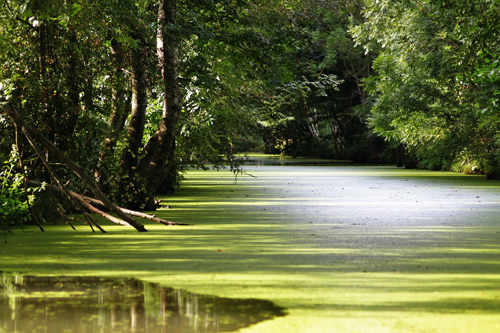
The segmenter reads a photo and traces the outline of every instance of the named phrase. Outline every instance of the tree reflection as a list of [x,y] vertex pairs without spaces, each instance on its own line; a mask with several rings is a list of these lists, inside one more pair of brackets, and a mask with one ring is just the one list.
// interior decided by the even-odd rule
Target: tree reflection
[[204,332],[233,331],[278,316],[284,316],[284,309],[276,306],[272,302],[250,299],[233,299],[194,294],[180,290],[166,288],[132,279],[122,278],[115,279],[91,277],[40,277],[0,274],[0,286],[2,290],[0,297],[0,331],[39,332],[112,332]]

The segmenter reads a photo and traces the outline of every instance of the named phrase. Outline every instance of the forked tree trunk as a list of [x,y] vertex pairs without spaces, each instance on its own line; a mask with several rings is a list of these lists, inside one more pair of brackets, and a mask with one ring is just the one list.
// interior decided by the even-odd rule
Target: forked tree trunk
[[183,97],[179,87],[178,74],[178,45],[176,32],[172,30],[176,22],[176,0],[160,0],[157,24],[157,53],[158,63],[161,69],[163,85],[163,106],[161,120],[157,130],[143,148],[142,144],[147,104],[146,64],[144,63],[146,48],[145,42],[138,37],[139,45],[136,49],[131,50],[132,76],[132,108],[130,121],[128,127],[127,143],[122,156],[120,166],[121,174],[118,192],[124,195],[121,199],[126,207],[134,209],[154,210],[156,206],[154,196],[159,188],[172,173],[175,168],[173,164],[173,155],[175,147],[175,139],[176,129],[181,111]]
[[[146,193],[150,195],[155,193],[168,177],[167,164],[175,148],[175,138],[176,128],[182,107],[182,101],[183,97],[179,87],[178,74],[178,45],[177,38],[174,31],[168,30],[175,26],[176,20],[176,0],[161,0],[159,5],[157,35],[157,55],[162,75],[164,86],[164,99],[163,104],[162,119],[158,129],[151,138],[143,150],[142,157],[139,161],[137,167],[137,172],[144,181],[145,189]],[[149,195],[145,207],[147,209],[154,209],[154,199]]]

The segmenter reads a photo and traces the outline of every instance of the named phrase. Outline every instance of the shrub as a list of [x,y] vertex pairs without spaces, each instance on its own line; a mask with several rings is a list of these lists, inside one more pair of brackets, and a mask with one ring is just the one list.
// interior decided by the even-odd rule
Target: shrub
[[29,205],[33,204],[35,198],[35,194],[40,188],[24,188],[24,175],[17,170],[19,155],[14,145],[9,156],[0,156],[1,163],[0,176],[0,233],[5,237],[14,228],[22,226],[29,220]]

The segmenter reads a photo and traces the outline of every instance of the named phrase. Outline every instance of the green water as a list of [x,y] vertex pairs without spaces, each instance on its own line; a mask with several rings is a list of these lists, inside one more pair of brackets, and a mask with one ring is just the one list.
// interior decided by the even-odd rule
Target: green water
[[284,310],[267,301],[251,299],[234,299],[195,294],[127,278],[70,277],[39,277],[8,274],[0,276],[0,286],[3,290],[0,294],[0,332],[222,332],[230,332],[278,316],[284,316]]
[[242,332],[409,332],[474,332],[500,332],[500,181],[485,181],[483,176],[382,167],[271,165],[244,165],[245,173],[235,178],[231,171],[188,171],[182,187],[173,195],[162,198],[164,207],[154,213],[166,219],[192,225],[171,227],[145,221],[148,233],[139,233],[132,229],[101,221],[108,234],[92,233],[87,225],[76,225],[76,232],[66,225],[48,226],[44,234],[35,227],[18,230],[0,245],[0,270],[28,275],[123,277],[200,294],[235,299],[261,299],[286,309],[286,314],[236,329]]

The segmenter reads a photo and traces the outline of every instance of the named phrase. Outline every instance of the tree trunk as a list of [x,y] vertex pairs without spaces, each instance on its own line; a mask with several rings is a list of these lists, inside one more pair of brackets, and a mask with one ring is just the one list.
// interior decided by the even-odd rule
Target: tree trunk
[[405,145],[401,143],[400,143],[397,148],[397,167],[403,167],[405,163],[405,150],[406,152]]
[[126,145],[121,158],[120,167],[121,172],[120,179],[120,199],[126,206],[132,209],[143,209],[145,204],[149,199],[147,191],[144,191],[142,178],[137,172],[137,166],[141,149],[146,119],[147,102],[147,94],[146,71],[144,60],[146,51],[145,41],[139,38],[139,46],[131,51],[132,73],[132,107],[127,136]]
[[68,62],[67,66],[69,70],[65,74],[65,83],[67,87],[67,101],[63,102],[61,106],[57,111],[59,120],[57,127],[57,134],[60,140],[58,147],[64,151],[73,144],[69,140],[74,132],[78,122],[80,107],[80,88],[79,83],[81,79],[79,68],[80,59],[78,57],[77,44],[77,40],[75,32],[70,32],[69,41],[66,51],[67,53]]
[[[182,108],[182,101],[183,97],[179,87],[178,74],[178,44],[175,32],[169,31],[170,27],[175,27],[176,18],[176,0],[161,0],[159,5],[157,35],[157,54],[164,84],[164,96],[162,118],[159,128],[151,138],[144,149],[142,157],[138,164],[138,171],[144,180],[146,193],[154,194],[166,179],[168,177],[166,165],[175,148],[175,140],[176,128]],[[150,197],[147,205],[147,209],[151,209],[154,204],[153,198]]]
[[42,95],[41,97],[45,111],[41,113],[42,120],[45,125],[43,131],[50,141],[54,142],[55,138],[55,129],[56,127],[55,122],[57,118],[55,115],[54,106],[54,96],[53,94],[54,90],[50,83],[51,68],[51,64],[47,61],[48,55],[50,52],[50,42],[49,25],[52,22],[42,22],[39,27],[38,32],[39,36],[39,64],[40,78],[42,90]]
[[347,156],[346,149],[346,144],[344,139],[345,137],[342,130],[341,123],[336,113],[332,113],[330,119],[330,125],[332,133],[333,141],[335,149],[335,158],[339,159],[343,159]]
[[103,192],[110,193],[110,185],[109,180],[110,174],[109,167],[109,163],[114,163],[112,160],[120,132],[123,128],[126,115],[126,105],[125,101],[126,91],[126,77],[122,66],[125,59],[125,54],[123,45],[113,38],[111,42],[111,49],[113,56],[113,68],[112,91],[112,109],[109,121],[110,130],[107,137],[104,140],[103,148],[100,155],[99,162],[99,168],[96,174],[97,181]]

